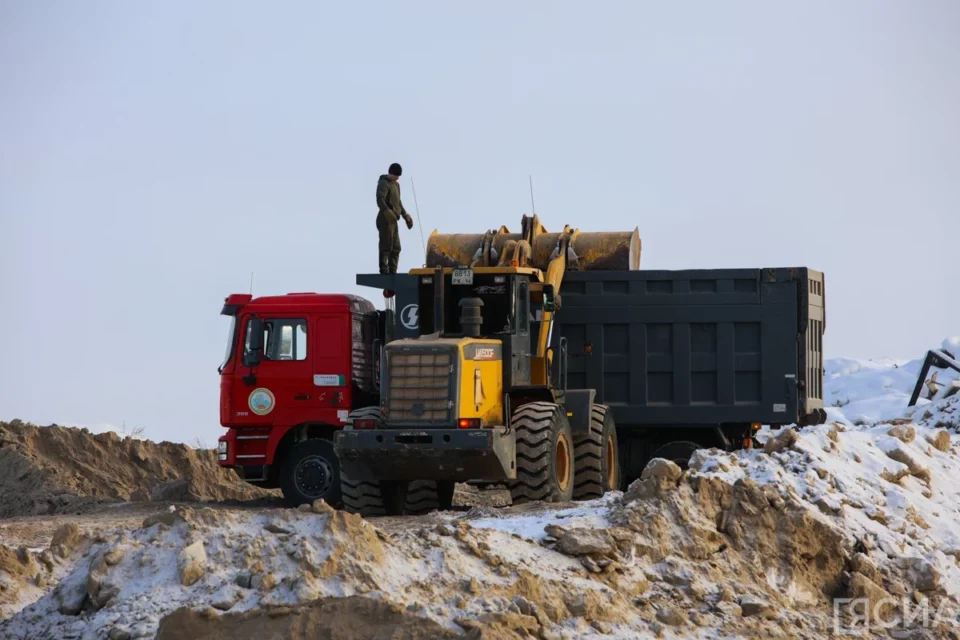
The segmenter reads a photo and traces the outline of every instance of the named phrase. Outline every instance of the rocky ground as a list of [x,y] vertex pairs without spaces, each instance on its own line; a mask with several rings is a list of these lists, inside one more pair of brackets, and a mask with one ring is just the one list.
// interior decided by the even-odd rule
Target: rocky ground
[[[753,637],[824,638],[852,632],[861,637],[956,638],[960,603],[960,445],[960,398],[943,386],[931,402],[893,417],[841,419],[817,428],[761,432],[759,449],[729,453],[706,449],[695,454],[686,473],[668,461],[653,461],[628,491],[585,503],[472,508],[417,517],[364,519],[317,504],[300,510],[245,504],[147,502],[97,505],[79,515],[18,516],[0,522],[0,606],[8,617],[0,623],[2,638],[203,638],[287,637],[296,638],[732,638]],[[880,404],[858,396],[876,382],[876,368],[847,366],[832,379],[849,403],[876,410]],[[886,390],[900,393],[895,371]]]

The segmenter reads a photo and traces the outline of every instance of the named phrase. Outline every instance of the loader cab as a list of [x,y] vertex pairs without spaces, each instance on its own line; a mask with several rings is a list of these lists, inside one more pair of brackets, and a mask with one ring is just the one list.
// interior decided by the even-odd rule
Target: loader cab
[[420,313],[419,333],[422,337],[439,335],[446,338],[471,337],[464,329],[464,317],[470,313],[465,309],[479,302],[480,328],[478,337],[501,340],[503,347],[504,387],[508,389],[531,385],[531,359],[539,327],[538,317],[540,310],[553,308],[553,294],[549,287],[543,287],[540,269],[509,267],[461,267],[452,269],[418,269],[411,272],[418,277],[418,302]]

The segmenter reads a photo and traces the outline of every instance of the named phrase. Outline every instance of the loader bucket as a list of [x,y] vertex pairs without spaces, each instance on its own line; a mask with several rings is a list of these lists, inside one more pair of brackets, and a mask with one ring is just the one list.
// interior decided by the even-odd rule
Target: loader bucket
[[[639,232],[636,228],[627,232],[574,232],[571,238],[570,247],[576,259],[568,265],[569,269],[582,271],[595,270],[627,271],[639,269],[641,246]],[[510,233],[504,226],[499,231],[482,234],[441,234],[434,231],[426,242],[426,267],[451,267],[476,265],[482,260],[485,240],[489,239],[491,264],[496,264],[497,256],[502,255],[505,247],[524,240],[524,234]],[[530,262],[524,266],[546,270],[564,233],[550,233],[540,227],[538,232],[532,234],[533,240],[530,244]]]

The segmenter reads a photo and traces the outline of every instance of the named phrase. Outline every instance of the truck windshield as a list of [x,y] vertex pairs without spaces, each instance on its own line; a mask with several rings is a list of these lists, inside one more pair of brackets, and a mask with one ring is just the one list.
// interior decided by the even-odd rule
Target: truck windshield
[[229,316],[230,322],[227,338],[226,350],[224,358],[218,370],[221,373],[226,366],[230,359],[232,354],[237,323],[236,316]]

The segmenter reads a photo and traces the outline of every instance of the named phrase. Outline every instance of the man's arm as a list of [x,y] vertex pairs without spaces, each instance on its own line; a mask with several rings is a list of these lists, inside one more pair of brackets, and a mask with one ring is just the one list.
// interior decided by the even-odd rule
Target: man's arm
[[[409,213],[405,209],[402,204],[402,200],[398,198],[399,205],[400,209],[400,213],[406,222],[408,229],[412,229],[413,225],[413,220]],[[398,184],[398,197],[400,192]]]
[[388,214],[392,215],[394,220],[396,220],[397,215],[390,207],[387,202],[387,198],[389,191],[389,187],[385,182],[381,181],[378,184],[376,192],[376,197],[379,213],[385,214],[389,218]]

